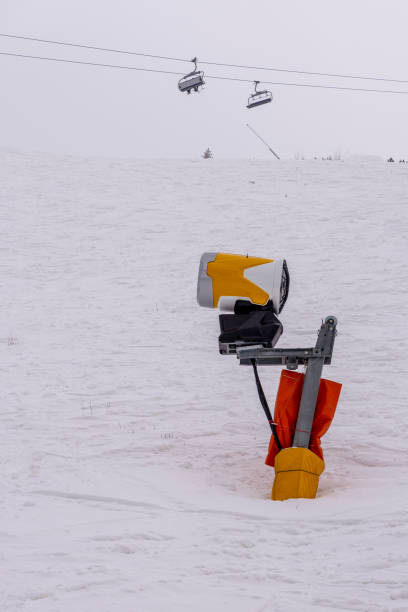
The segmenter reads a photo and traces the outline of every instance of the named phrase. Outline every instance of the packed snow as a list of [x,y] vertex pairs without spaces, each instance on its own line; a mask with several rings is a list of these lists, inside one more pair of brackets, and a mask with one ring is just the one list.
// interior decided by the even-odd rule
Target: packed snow
[[[1,445],[0,612],[249,612],[332,611],[402,612],[408,610],[407,355],[407,251],[408,165],[381,162],[216,160],[165,161],[89,159],[2,151],[0,155],[1,300],[0,341]],[[218,312],[197,307],[196,280],[200,255],[206,250],[286,258],[291,276],[290,296],[281,317],[285,329],[278,346],[313,346],[322,318],[335,314],[339,324],[332,365],[324,367],[324,377],[344,384],[333,424],[322,442],[326,465],[315,500],[270,501],[274,470],[264,465],[270,432],[259,402],[251,369],[240,365],[235,357],[218,355]],[[281,368],[263,366],[259,371],[272,407]]]

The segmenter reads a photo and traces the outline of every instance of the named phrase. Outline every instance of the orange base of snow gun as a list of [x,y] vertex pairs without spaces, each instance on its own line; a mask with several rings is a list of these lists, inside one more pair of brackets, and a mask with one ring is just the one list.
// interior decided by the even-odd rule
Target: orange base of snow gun
[[311,433],[309,448],[297,447],[292,447],[304,381],[304,375],[293,371],[283,370],[281,376],[274,412],[274,420],[278,437],[282,446],[282,451],[278,449],[274,436],[271,435],[266,464],[275,467],[275,477],[271,496],[273,500],[283,500],[293,498],[316,498],[320,475],[324,470],[323,452],[321,448],[320,439],[327,431],[334,415],[341,389],[341,384],[321,378],[317,399],[313,425]]

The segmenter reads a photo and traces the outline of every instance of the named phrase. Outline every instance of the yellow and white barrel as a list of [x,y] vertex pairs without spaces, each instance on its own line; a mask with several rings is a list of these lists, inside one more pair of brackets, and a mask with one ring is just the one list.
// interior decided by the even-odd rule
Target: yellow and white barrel
[[285,259],[274,260],[244,255],[207,252],[201,256],[197,289],[197,301],[200,306],[228,311],[233,311],[237,300],[244,300],[256,305],[265,306],[271,302],[275,313],[280,313],[287,298],[289,286],[289,274]]

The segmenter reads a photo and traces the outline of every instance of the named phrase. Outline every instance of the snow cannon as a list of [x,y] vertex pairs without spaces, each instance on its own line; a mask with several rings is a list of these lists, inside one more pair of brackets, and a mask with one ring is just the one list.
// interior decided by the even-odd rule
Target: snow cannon
[[260,344],[265,347],[273,347],[281,335],[283,328],[276,315],[281,312],[288,296],[289,288],[289,273],[285,259],[275,260],[241,255],[218,253],[203,253],[200,263],[197,290],[197,300],[200,306],[218,309],[225,312],[231,312],[235,314],[221,314],[219,318],[221,333],[218,341],[221,354],[236,353],[237,346],[246,346],[254,344]]
[[[322,321],[315,346],[303,348],[274,348],[283,332],[283,327],[277,316],[282,311],[289,294],[289,270],[285,259],[267,259],[245,255],[205,252],[200,259],[197,289],[197,301],[200,306],[218,309],[225,312],[219,315],[220,333],[218,340],[220,354],[235,354],[240,364],[252,366],[259,398],[272,432],[265,464],[276,468],[271,498],[275,500],[284,500],[292,498],[316,498],[319,478],[325,467],[320,440],[329,427],[334,416],[341,389],[341,384],[321,378],[323,366],[330,364],[337,330],[337,318],[331,315]],[[258,371],[258,366],[287,366],[282,370],[273,417],[264,393]],[[305,367],[305,374],[296,372],[300,364]]]

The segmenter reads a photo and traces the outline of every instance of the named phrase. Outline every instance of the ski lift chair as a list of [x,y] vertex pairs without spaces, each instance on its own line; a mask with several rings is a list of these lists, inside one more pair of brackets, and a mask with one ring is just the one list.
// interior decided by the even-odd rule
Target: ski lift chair
[[181,78],[178,83],[178,87],[181,92],[185,92],[189,95],[193,89],[197,93],[200,87],[205,84],[204,79],[204,72],[197,70],[197,58],[193,58],[192,62],[194,62],[195,66],[194,70]]
[[259,81],[254,81],[255,89],[254,93],[250,95],[248,99],[247,108],[250,109],[271,102],[273,98],[271,91],[267,90],[258,91],[257,88],[259,84]]

